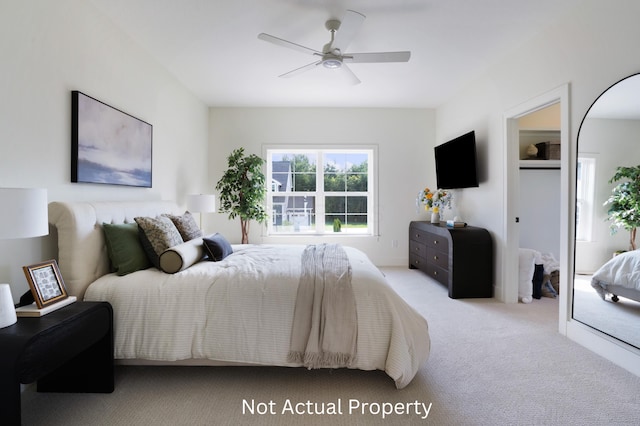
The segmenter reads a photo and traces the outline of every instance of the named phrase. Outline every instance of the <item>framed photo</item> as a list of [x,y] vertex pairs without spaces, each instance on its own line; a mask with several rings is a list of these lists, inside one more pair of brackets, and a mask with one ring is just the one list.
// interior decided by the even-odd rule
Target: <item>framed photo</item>
[[38,309],[40,309],[54,303],[67,298],[67,294],[64,283],[57,264],[56,260],[50,260],[27,266],[22,266]]
[[108,105],[78,91],[72,91],[72,136],[71,181],[75,182],[120,185],[151,188],[152,184],[152,125]]

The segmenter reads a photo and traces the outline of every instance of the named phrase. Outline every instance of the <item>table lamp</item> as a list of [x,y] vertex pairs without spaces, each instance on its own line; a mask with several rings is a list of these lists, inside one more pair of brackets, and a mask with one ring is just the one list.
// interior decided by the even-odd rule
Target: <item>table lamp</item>
[[187,201],[187,209],[191,212],[200,213],[200,227],[202,230],[202,213],[208,213],[215,212],[215,195],[211,194],[193,194],[188,196]]
[[[46,189],[23,188],[0,188],[0,239],[20,239],[47,235],[49,231],[48,220],[47,193]],[[15,324],[17,317],[9,284],[0,284],[0,329]]]

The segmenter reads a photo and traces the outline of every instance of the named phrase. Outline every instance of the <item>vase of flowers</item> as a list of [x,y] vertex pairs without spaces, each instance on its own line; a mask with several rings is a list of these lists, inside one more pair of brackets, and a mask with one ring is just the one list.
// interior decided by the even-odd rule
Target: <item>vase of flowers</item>
[[431,223],[439,223],[441,210],[445,208],[451,208],[452,194],[448,191],[441,189],[437,189],[434,191],[427,187],[419,192],[416,201],[416,206],[422,206],[427,211],[431,211]]

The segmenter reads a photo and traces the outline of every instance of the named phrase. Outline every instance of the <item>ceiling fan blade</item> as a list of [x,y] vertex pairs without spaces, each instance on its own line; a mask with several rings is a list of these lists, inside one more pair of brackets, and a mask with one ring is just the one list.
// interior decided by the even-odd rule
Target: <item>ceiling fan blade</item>
[[362,53],[351,53],[343,55],[343,62],[352,63],[372,63],[395,62],[408,62],[411,55],[411,51],[402,51],[398,52],[384,52]]
[[339,28],[336,32],[331,47],[333,49],[337,48],[344,52],[360,28],[366,17],[361,13],[348,9],[340,24]]
[[276,45],[296,50],[302,53],[314,55],[318,55],[322,56],[322,53],[313,49],[279,38],[265,33],[261,33],[258,35],[258,39],[272,43]]
[[355,85],[360,84],[361,82],[357,76],[355,74],[347,65],[343,63],[340,69],[340,70],[343,74],[349,83]]
[[288,78],[293,77],[309,70],[313,69],[318,66],[323,62],[321,61],[317,61],[312,63],[311,63],[283,74],[279,75],[279,77],[286,78]]

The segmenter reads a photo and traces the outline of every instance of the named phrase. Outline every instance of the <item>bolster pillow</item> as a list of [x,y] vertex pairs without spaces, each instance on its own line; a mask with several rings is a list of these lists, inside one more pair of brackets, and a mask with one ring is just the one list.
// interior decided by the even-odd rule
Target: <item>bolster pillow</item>
[[204,255],[203,243],[202,238],[196,238],[167,249],[160,255],[159,262],[160,268],[163,272],[172,274],[184,270],[203,259]]

